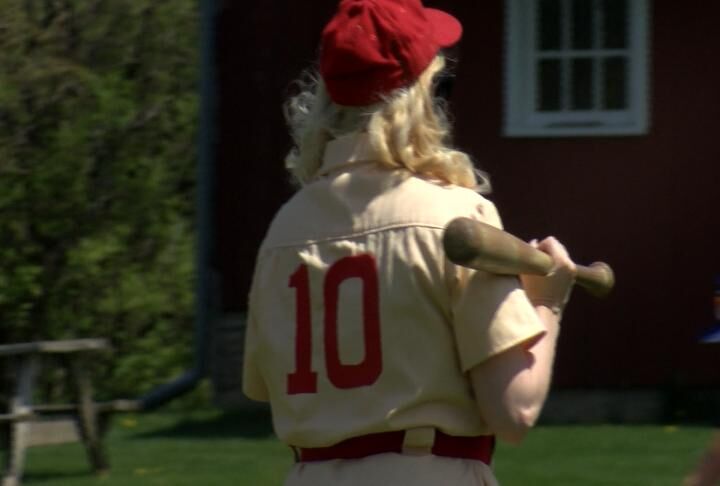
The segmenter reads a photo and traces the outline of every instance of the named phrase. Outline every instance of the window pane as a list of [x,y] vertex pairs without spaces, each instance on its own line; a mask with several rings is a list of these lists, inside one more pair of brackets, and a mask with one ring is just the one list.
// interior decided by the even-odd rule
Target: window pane
[[561,16],[561,0],[540,0],[539,5],[538,26],[538,30],[540,37],[540,50],[556,50],[561,48],[562,29]]
[[627,48],[628,4],[627,0],[602,0],[604,15],[603,47],[608,48]]
[[604,88],[604,96],[603,107],[606,109],[627,109],[627,90],[628,68],[627,58],[621,57],[612,57],[604,60],[603,78]]
[[589,58],[582,58],[580,59],[573,59],[571,63],[571,80],[572,84],[571,107],[572,110],[588,110],[593,108],[593,60]]
[[593,45],[594,13],[593,0],[573,0],[571,4],[572,12],[572,49],[591,49]]
[[539,86],[537,103],[539,111],[559,111],[561,107],[561,82],[562,68],[560,60],[555,59],[553,60],[543,60],[539,62],[538,75],[538,84]]

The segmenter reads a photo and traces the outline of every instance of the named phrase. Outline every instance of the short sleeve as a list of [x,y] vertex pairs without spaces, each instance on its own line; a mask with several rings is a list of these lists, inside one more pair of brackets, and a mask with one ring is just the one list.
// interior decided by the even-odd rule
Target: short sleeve
[[[533,341],[544,334],[545,328],[527,297],[517,277],[496,275],[453,265],[452,270],[453,275],[452,308],[454,332],[462,370],[465,372],[493,356],[515,346]],[[484,198],[476,208],[477,212],[472,218],[502,229],[500,217],[493,203]]]
[[258,342],[256,324],[253,316],[251,308],[248,316],[245,333],[244,351],[243,360],[243,391],[248,398],[258,401],[269,401],[269,395],[268,391],[257,364],[257,353]]
[[498,212],[495,205],[490,201],[484,198],[482,198],[480,203],[475,207],[477,213],[471,216],[473,218],[500,229],[504,229]]
[[468,270],[466,276],[461,276],[462,283],[453,307],[453,327],[462,369],[465,372],[493,356],[519,344],[530,342],[540,337],[545,332],[545,328],[521,287],[518,277],[492,275],[484,272]]

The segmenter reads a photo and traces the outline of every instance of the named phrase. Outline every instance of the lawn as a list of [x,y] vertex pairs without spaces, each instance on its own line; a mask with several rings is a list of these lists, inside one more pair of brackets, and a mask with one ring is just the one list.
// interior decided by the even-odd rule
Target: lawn
[[[27,458],[25,484],[55,486],[126,486],[163,485],[171,486],[256,485],[280,485],[286,469],[291,463],[291,452],[273,438],[267,416],[262,413],[242,415],[208,410],[190,413],[157,413],[116,416],[107,443],[113,469],[106,477],[95,477],[90,473],[82,448],[76,444],[31,448]],[[661,486],[678,486],[683,476],[696,461],[711,436],[711,428],[676,426],[608,426],[539,426],[520,447],[499,445],[494,467],[503,486],[582,485]]]

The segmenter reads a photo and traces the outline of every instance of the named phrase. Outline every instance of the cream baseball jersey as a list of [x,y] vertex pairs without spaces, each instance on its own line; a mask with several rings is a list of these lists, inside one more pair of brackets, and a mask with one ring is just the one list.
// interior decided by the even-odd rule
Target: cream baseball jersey
[[287,444],[299,447],[325,447],[346,439],[372,433],[432,426],[450,435],[471,436],[492,433],[482,419],[466,372],[496,354],[540,335],[545,331],[516,277],[500,277],[455,266],[445,258],[441,242],[443,227],[455,216],[469,216],[500,227],[500,222],[493,204],[472,190],[436,183],[396,171],[385,170],[372,162],[372,152],[364,135],[353,134],[329,142],[319,178],[301,189],[277,214],[259,251],[250,295],[244,361],[244,391],[249,398],[270,402],[276,434]]

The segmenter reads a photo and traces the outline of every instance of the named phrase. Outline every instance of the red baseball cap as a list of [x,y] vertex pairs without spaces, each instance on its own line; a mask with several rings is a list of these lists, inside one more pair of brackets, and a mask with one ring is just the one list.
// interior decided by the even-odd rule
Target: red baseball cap
[[335,15],[323,30],[320,55],[320,72],[330,97],[337,104],[347,106],[364,106],[377,102],[385,95],[396,89],[412,84],[428,66],[441,48],[452,46],[461,38],[462,26],[456,18],[445,12],[423,6],[420,0],[342,0]]

